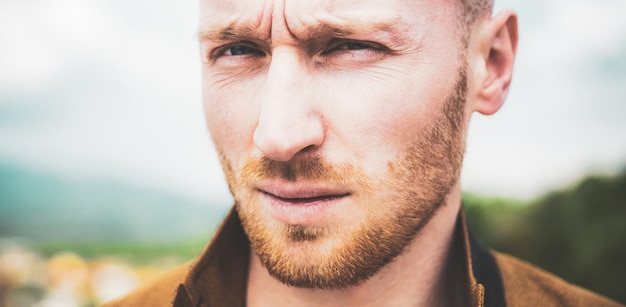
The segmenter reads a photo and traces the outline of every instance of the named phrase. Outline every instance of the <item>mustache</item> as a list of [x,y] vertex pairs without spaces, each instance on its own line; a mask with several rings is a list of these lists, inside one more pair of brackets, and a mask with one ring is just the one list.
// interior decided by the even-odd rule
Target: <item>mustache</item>
[[294,182],[299,180],[310,181],[323,181],[324,183],[342,185],[356,184],[361,187],[365,187],[367,180],[366,176],[352,164],[348,162],[337,164],[332,163],[320,156],[314,156],[304,159],[300,159],[292,161],[276,161],[265,157],[253,158],[246,161],[241,171],[241,176],[243,180],[250,182],[257,182],[262,180],[275,179],[282,179],[286,181]]

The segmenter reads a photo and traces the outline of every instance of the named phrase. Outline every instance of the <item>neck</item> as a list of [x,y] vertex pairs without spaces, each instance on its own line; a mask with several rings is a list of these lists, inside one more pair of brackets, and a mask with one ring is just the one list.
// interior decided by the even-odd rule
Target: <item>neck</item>
[[461,202],[460,187],[457,185],[446,199],[446,203],[424,227],[403,253],[372,277],[359,285],[347,289],[335,290],[314,290],[291,287],[283,284],[271,277],[253,251],[251,254],[247,293],[247,306],[255,307],[274,306],[459,306],[465,303],[466,278],[464,272],[462,250],[455,251],[455,226]]

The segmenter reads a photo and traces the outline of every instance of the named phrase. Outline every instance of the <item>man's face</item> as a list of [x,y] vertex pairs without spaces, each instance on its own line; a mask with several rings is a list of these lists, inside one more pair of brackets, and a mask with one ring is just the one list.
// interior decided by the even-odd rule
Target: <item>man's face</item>
[[456,22],[457,10],[453,1],[394,1],[384,0],[364,1],[324,0],[310,1],[202,0],[201,5],[201,46],[203,61],[203,90],[206,119],[245,230],[255,253],[272,276],[287,284],[298,287],[332,289],[356,285],[370,277],[399,255],[443,203],[457,182],[464,148],[464,134],[467,116],[464,106],[467,73]]

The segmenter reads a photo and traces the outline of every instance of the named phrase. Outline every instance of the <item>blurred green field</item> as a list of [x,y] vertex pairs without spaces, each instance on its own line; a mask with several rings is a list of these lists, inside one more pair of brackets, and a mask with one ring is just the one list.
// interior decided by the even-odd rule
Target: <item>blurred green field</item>
[[131,265],[139,266],[148,264],[155,261],[164,256],[176,259],[180,259],[181,262],[190,260],[199,255],[209,240],[210,236],[205,236],[177,242],[80,242],[44,242],[32,245],[32,248],[45,258],[49,258],[60,253],[71,251],[86,260],[94,260],[103,257],[113,257],[124,261]]
[[[493,249],[517,256],[558,275],[568,281],[585,287],[626,304],[626,267],[621,264],[626,255],[626,169],[618,174],[610,176],[590,176],[567,188],[549,193],[532,201],[524,201],[485,197],[469,193],[464,194],[464,206],[471,228],[483,244]],[[115,264],[138,277],[132,280],[144,280],[174,266],[192,259],[200,253],[212,235],[208,231],[201,235],[182,240],[50,240],[12,242],[39,261],[40,271],[31,274],[50,275],[49,265],[71,270],[78,268],[95,276],[102,263]],[[3,282],[2,257],[2,244],[0,244],[0,290],[6,298],[18,293],[23,301],[24,296],[33,295],[39,300],[49,298],[48,279],[36,278],[18,285],[13,277],[13,284]],[[78,301],[80,306],[90,306],[107,297],[102,295],[90,294]],[[92,285],[87,292],[104,291]]]

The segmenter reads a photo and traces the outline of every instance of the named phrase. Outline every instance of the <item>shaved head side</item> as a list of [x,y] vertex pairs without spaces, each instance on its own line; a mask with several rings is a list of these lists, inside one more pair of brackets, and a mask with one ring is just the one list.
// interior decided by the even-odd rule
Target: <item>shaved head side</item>
[[493,0],[461,0],[462,12],[462,20],[465,25],[470,25],[474,23],[478,18],[487,14],[491,14],[493,7]]
[[461,42],[463,45],[464,49],[466,49],[469,43],[470,35],[470,29],[473,24],[479,19],[486,16],[491,16],[493,8],[493,0],[461,0],[457,3],[460,7],[459,14],[459,22],[458,26],[461,34]]

